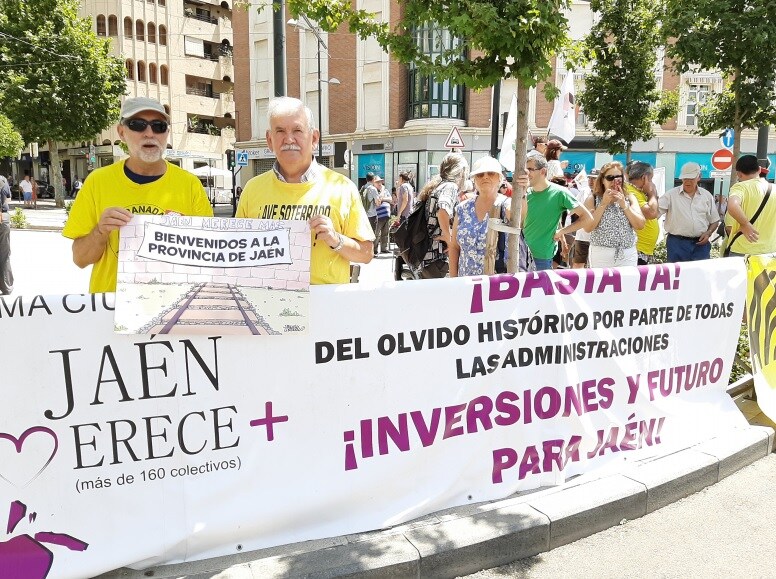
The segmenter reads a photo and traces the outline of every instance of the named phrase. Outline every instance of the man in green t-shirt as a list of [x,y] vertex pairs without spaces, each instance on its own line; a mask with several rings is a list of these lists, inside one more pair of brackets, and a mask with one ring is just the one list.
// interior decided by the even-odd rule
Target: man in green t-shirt
[[[557,250],[558,240],[565,246],[565,235],[572,233],[592,222],[592,214],[564,187],[547,181],[547,160],[538,156],[530,156],[525,164],[528,175],[527,214],[525,220],[524,231],[526,242],[531,250],[537,270],[551,269],[553,258]],[[565,227],[559,228],[561,216],[565,210],[580,217]]]

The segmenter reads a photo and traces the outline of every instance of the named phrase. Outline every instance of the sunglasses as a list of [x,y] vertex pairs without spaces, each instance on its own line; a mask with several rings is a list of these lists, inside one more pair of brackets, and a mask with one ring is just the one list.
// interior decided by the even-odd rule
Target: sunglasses
[[604,178],[605,180],[610,182],[618,179],[623,181],[624,177],[622,174],[618,174],[620,175],[606,175]]
[[159,120],[148,121],[144,119],[130,119],[123,122],[132,132],[144,132],[147,127],[151,126],[153,133],[160,134],[166,133],[169,127],[168,122]]

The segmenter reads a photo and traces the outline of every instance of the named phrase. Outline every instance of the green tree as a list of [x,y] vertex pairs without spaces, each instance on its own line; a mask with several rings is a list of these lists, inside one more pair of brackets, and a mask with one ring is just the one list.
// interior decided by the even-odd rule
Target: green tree
[[24,142],[21,136],[15,129],[10,120],[5,116],[0,113],[0,158],[5,157],[15,157],[24,146]]
[[[674,67],[679,73],[703,69],[720,71],[726,81],[726,88],[722,93],[711,96],[698,112],[698,132],[704,135],[729,128],[735,129],[734,158],[739,156],[742,129],[776,123],[776,81],[776,36],[772,20],[773,2],[769,0],[666,0],[666,13],[664,32],[667,39],[667,55],[674,59]],[[737,179],[734,171],[731,176],[731,184]]]
[[[552,73],[552,58],[568,45],[567,0],[514,0],[499,2],[487,0],[468,0],[464,2],[450,2],[446,0],[400,0],[401,10],[393,28],[386,22],[377,21],[371,13],[353,9],[351,0],[287,0],[288,11],[295,16],[307,15],[325,30],[332,31],[343,25],[362,38],[374,37],[381,46],[400,62],[413,64],[423,74],[432,75],[438,79],[461,83],[474,90],[491,86],[505,78],[518,79],[518,116],[515,167],[525,167],[528,130],[527,115],[529,89]],[[461,40],[462,44],[429,56],[413,32],[422,25],[431,25]],[[521,200],[526,192],[516,187],[512,200],[512,224],[520,223]],[[517,269],[517,236],[509,235],[509,272]]]
[[109,40],[97,38],[88,19],[79,18],[77,12],[79,4],[78,0],[0,0],[0,87],[0,107],[17,128],[26,142],[46,142],[49,148],[57,205],[62,207],[64,193],[59,166],[58,143],[89,141],[118,118],[121,96],[126,93],[123,62],[111,56]]
[[657,51],[662,44],[660,2],[649,0],[591,0],[591,9],[600,16],[584,40],[584,46],[593,65],[590,73],[586,75],[584,88],[579,97],[583,110],[593,124],[598,143],[612,154],[626,152],[626,160],[630,160],[632,144],[638,141],[645,141],[654,137],[654,126],[661,124],[678,113],[678,95],[676,91],[662,92],[656,81]]

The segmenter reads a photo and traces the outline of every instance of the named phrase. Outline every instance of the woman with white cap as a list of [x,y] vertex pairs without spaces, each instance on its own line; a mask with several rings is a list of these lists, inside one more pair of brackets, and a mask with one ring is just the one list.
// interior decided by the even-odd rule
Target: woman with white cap
[[487,156],[476,161],[471,172],[475,187],[478,192],[477,196],[461,203],[456,207],[453,225],[452,238],[449,248],[450,277],[481,275],[484,269],[487,224],[493,210],[506,202],[508,198],[498,193],[502,180],[502,167],[497,159]]

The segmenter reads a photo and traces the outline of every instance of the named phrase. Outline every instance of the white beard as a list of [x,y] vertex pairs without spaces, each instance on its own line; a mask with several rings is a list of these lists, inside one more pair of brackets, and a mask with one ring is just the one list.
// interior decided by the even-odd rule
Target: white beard
[[162,149],[158,147],[151,149],[146,149],[141,145],[138,149],[137,153],[137,157],[142,161],[146,163],[153,163],[157,162],[162,159],[163,153]]

